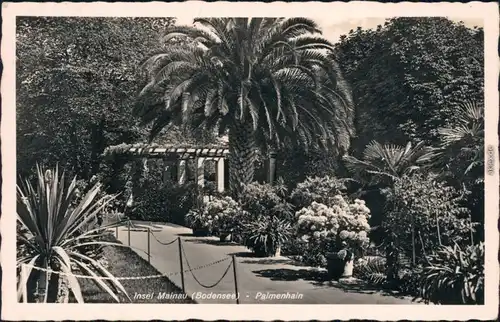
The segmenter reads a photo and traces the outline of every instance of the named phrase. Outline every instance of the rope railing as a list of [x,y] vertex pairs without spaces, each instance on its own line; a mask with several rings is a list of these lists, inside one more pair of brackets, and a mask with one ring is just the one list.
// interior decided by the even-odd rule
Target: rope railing
[[[211,285],[206,285],[200,282],[198,278],[196,276],[191,268],[188,260],[186,254],[184,247],[181,247],[182,251],[184,255],[184,258],[188,267],[188,271],[190,271],[193,278],[199,285],[203,287],[208,289],[212,288],[216,286],[222,281],[229,271],[229,270],[233,264],[233,262],[230,262],[220,279],[218,281]],[[229,257],[225,259],[217,262],[222,262],[225,260],[229,259]],[[215,263],[211,265],[209,266],[211,266],[215,264]],[[208,267],[208,264],[207,266],[204,267]]]
[[[183,246],[181,238],[179,237],[167,242],[162,241],[152,232],[150,227],[145,226],[145,232],[147,232],[147,251],[131,245],[131,221],[122,221],[116,224],[116,238],[118,241],[118,231],[119,227],[128,227],[128,245],[123,245],[123,247],[128,247],[141,254],[144,253],[147,257],[148,263],[151,263],[151,255],[160,256],[164,256],[155,252],[151,252],[151,235],[161,246],[168,246],[178,242],[179,267],[179,271],[156,274],[144,276],[129,276],[121,277],[95,276],[79,274],[71,272],[56,271],[51,269],[36,266],[25,263],[19,263],[16,265],[26,272],[26,268],[30,268],[35,270],[42,271],[52,274],[57,274],[63,276],[72,276],[75,278],[83,279],[124,281],[153,279],[160,278],[168,278],[180,275],[180,279],[182,284],[182,291],[186,293],[184,273],[190,273],[197,284],[203,288],[207,289],[211,289],[219,285],[229,272],[230,268],[233,267],[235,294],[238,294],[238,290],[236,268],[236,261],[235,256],[229,256],[207,263],[197,266],[193,268],[187,257],[185,248]],[[214,284],[203,284],[194,272],[226,261],[231,260],[225,269],[221,277]],[[183,264],[184,260],[188,269],[184,269]],[[236,296],[236,303],[239,304],[239,296]]]
[[[180,271],[168,273],[159,274],[144,276],[117,277],[97,276],[93,276],[77,274],[70,273],[48,269],[28,264],[18,263],[17,267],[22,266],[29,267],[33,269],[53,274],[64,276],[72,276],[76,278],[85,279],[115,280],[137,280],[150,279],[175,276],[181,274]],[[211,266],[230,259],[230,256],[210,263],[201,265],[194,268],[190,268],[183,271],[185,273],[186,273],[202,269],[206,267]]]
[[163,242],[159,240],[151,230],[149,230],[148,233],[160,244],[164,246],[166,246],[170,245],[174,243],[179,239],[177,238],[176,238],[171,241],[167,242]]

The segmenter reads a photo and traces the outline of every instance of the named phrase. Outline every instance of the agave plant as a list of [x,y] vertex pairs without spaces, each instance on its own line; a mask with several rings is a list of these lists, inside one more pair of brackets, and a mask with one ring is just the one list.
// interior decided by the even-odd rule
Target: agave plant
[[420,277],[421,291],[420,297],[426,301],[441,304],[484,304],[484,243],[479,243],[481,244],[469,246],[463,251],[456,243],[453,247],[449,246],[443,246],[433,254],[428,257],[428,266],[424,267]]
[[77,205],[72,205],[77,193],[76,177],[68,185],[63,172],[60,177],[58,167],[53,171],[48,170],[44,173],[43,169],[37,166],[38,179],[35,185],[27,180],[20,183],[17,188],[18,233],[17,237],[18,251],[18,265],[23,273],[19,278],[18,291],[18,300],[22,300],[24,290],[30,290],[25,301],[50,302],[56,302],[61,281],[65,282],[79,304],[84,302],[79,282],[75,274],[89,276],[95,283],[99,287],[108,293],[119,303],[118,294],[123,294],[128,298],[127,292],[121,284],[96,258],[96,246],[113,245],[120,246],[124,245],[103,241],[105,230],[111,226],[96,225],[98,215],[112,199],[108,196],[98,200],[96,199],[101,187],[100,183],[95,184],[86,194]]

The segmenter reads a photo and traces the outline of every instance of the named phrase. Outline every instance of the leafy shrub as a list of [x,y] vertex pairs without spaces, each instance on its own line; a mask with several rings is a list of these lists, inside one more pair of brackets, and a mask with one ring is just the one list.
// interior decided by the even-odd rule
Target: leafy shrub
[[318,267],[326,267],[327,263],[325,254],[328,252],[333,252],[338,250],[332,242],[328,239],[317,239],[313,242],[309,240],[310,241],[304,241],[303,239],[293,236],[285,245],[284,253],[293,258],[309,266]]
[[[307,179],[307,177],[322,177],[328,175],[333,175],[339,170],[338,168],[341,164],[338,151],[329,149],[327,150],[312,146],[306,148],[292,145],[282,148],[277,155],[277,168],[276,166],[277,175],[284,178],[289,187],[295,187],[301,182]],[[300,168],[300,172],[296,170]]]
[[235,226],[234,230],[236,239],[241,241],[245,245],[260,255],[269,255],[284,244],[291,237],[291,222],[293,218],[293,206],[286,199],[286,188],[280,179],[276,185],[253,183],[245,186],[239,200],[242,211],[234,222]]
[[453,247],[445,246],[441,247],[434,253],[428,256],[428,265],[424,267],[420,276],[421,291],[419,295],[424,301],[439,304],[484,304],[484,243],[466,247],[463,251],[457,243]]
[[293,219],[293,207],[286,199],[286,188],[281,184],[273,185],[267,184],[263,184],[255,182],[245,186],[239,200],[241,207],[255,217],[260,216],[277,216],[278,218],[289,219]]
[[412,295],[413,296],[418,297],[421,288],[420,281],[420,277],[421,267],[416,267],[412,269],[401,269],[398,274],[397,286],[397,290],[404,294]]
[[182,184],[175,183],[170,186],[166,186],[164,189],[166,200],[167,198],[168,210],[167,219],[173,223],[183,225],[185,222],[185,218],[190,209],[194,206],[197,198],[196,184],[191,182]]
[[336,202],[331,199],[335,196],[344,194],[347,189],[346,183],[351,179],[341,179],[334,177],[326,176],[324,177],[308,177],[305,181],[298,184],[296,188],[292,191],[291,196],[292,203],[295,205],[296,209],[300,209],[309,206],[313,201],[327,205],[330,205]]
[[394,188],[387,190],[387,210],[385,219],[382,224],[388,235],[392,235],[394,247],[410,258],[413,251],[412,234],[415,238],[415,249],[417,257],[422,261],[425,257],[425,253],[430,251],[441,245],[452,245],[456,242],[460,245],[470,244],[474,224],[470,222],[468,209],[462,206],[465,194],[443,183],[435,181],[433,176],[415,175],[411,176],[405,176],[395,182]]
[[194,206],[196,199],[196,187],[194,183],[190,183],[180,184],[171,182],[167,184],[157,185],[153,182],[146,182],[142,187],[141,193],[137,196],[134,196],[134,206],[130,217],[142,220],[151,221],[170,222],[181,225],[185,223],[185,218],[190,209]]
[[297,236],[301,238],[306,242],[317,243],[321,240],[325,240],[337,249],[341,249],[341,242],[346,242],[351,249],[358,253],[369,244],[368,233],[370,229],[368,222],[370,215],[370,210],[364,205],[364,201],[357,199],[352,204],[348,204],[340,194],[332,197],[330,203],[333,205],[330,207],[320,203],[314,202],[307,208],[303,208],[296,213],[297,223]]

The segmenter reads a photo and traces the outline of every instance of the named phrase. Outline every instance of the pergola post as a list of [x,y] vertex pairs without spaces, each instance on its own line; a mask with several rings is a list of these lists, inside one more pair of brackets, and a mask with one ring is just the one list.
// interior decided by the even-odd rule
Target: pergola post
[[196,184],[197,184],[199,188],[203,188],[205,179],[204,178],[204,164],[205,158],[201,157],[197,157],[196,160]]
[[165,184],[170,180],[172,176],[171,173],[171,166],[166,159],[163,159],[163,183]]
[[225,172],[224,163],[224,158],[222,157],[217,160],[216,171],[216,180],[217,192],[223,193],[224,189],[225,180],[224,176]]
[[198,198],[200,203],[208,199],[208,196],[203,195],[203,190],[205,182],[204,171],[204,164],[205,158],[203,157],[196,157],[195,160],[195,181],[198,188],[199,193]]
[[268,156],[267,169],[267,181],[269,184],[273,184],[275,180],[276,168],[276,152],[270,152]]
[[182,159],[178,161],[177,174],[177,179],[179,184],[184,184],[186,181],[186,165],[187,161],[183,159]]

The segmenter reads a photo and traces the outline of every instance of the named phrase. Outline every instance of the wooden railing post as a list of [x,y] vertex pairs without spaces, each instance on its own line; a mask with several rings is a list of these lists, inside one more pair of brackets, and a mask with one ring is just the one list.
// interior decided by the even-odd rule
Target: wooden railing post
[[232,255],[233,268],[234,280],[235,288],[236,304],[239,304],[239,295],[238,290],[237,275],[236,260],[235,255]]
[[180,270],[181,280],[182,290],[184,294],[185,292],[185,285],[184,276],[183,263],[182,248],[181,239],[179,236],[178,238],[179,258],[180,260]]
[[147,245],[148,263],[152,262],[151,261],[151,254],[150,247],[151,231],[149,226],[147,229]]

